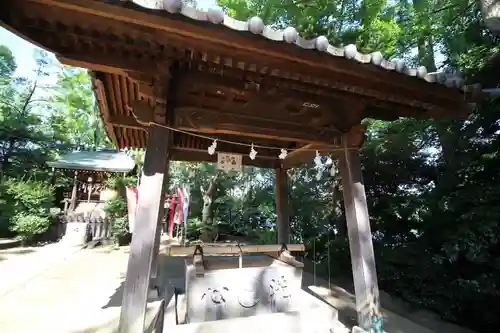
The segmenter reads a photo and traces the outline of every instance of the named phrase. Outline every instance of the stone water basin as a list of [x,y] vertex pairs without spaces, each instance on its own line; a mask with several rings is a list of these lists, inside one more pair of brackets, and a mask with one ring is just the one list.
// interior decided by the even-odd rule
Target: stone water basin
[[289,332],[329,332],[329,328],[337,321],[337,310],[328,304],[301,289],[302,275],[302,266],[290,264],[265,255],[241,257],[242,269],[239,257],[204,257],[204,275],[198,275],[191,259],[185,260],[185,291],[173,297],[167,306],[164,324],[164,332],[178,331],[183,332],[235,332],[235,325],[240,327],[239,332],[251,327],[250,331],[259,333],[275,331],[277,327]]

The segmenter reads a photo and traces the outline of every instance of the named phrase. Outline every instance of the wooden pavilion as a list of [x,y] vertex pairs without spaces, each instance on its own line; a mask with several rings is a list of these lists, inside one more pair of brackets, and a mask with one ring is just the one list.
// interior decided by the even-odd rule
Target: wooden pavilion
[[64,213],[74,213],[78,203],[92,203],[96,205],[103,204],[103,191],[105,188],[104,184],[107,174],[121,174],[125,175],[131,172],[135,167],[135,161],[124,152],[119,152],[115,150],[104,149],[95,151],[74,151],[60,156],[54,161],[47,162],[47,165],[53,169],[60,169],[74,172],[72,191],[64,193]]
[[[136,219],[140,221],[134,231],[123,299],[120,333],[143,332],[148,291],[156,278],[160,206],[168,176],[169,160],[215,161],[215,156],[206,153],[213,140],[190,135],[196,133],[219,139],[217,150],[242,154],[244,164],[276,169],[279,243],[286,243],[289,237],[288,212],[286,205],[286,169],[310,161],[317,151],[323,154],[335,153],[339,159],[353,270],[359,326],[368,330],[380,316],[380,308],[373,247],[358,150],[362,144],[364,127],[359,124],[366,117],[388,120],[404,117],[466,116],[479,87],[465,86],[462,78],[441,73],[427,73],[426,67],[410,68],[401,61],[386,61],[380,52],[361,54],[353,44],[339,48],[332,46],[323,35],[311,40],[302,39],[294,27],[275,31],[256,16],[244,22],[231,19],[219,8],[202,11],[183,5],[180,0],[136,0],[126,1],[82,0],[5,0],[0,3],[0,21],[4,27],[30,41],[55,53],[64,64],[92,69],[94,87],[108,134],[117,147],[138,147],[147,149]],[[255,159],[248,158],[249,147],[241,144],[254,144],[258,153]],[[287,150],[288,156],[284,160],[277,158],[281,148]],[[223,140],[240,144],[227,144]]]

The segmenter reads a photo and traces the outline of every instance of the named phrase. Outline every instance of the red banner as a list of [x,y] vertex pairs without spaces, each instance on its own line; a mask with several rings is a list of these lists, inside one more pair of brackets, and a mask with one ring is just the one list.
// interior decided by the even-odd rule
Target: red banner
[[[168,234],[173,237],[173,233],[175,224],[180,225],[186,222],[187,216],[188,197],[184,189],[178,187],[177,194],[165,194],[165,201],[170,200],[170,206],[169,208],[170,212],[168,222]],[[139,193],[138,189],[133,187],[126,187],[127,203],[127,207],[129,226],[129,231],[133,234],[135,223],[135,217],[137,208]]]
[[139,193],[137,188],[127,187],[126,190],[127,204],[128,218],[129,228],[129,232],[133,233],[134,229],[135,222],[135,218]]

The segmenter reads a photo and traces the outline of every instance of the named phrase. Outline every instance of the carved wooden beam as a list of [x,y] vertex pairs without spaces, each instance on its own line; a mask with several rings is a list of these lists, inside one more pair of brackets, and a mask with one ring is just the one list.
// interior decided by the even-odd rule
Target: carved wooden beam
[[[347,93],[341,93],[330,90],[321,89],[317,86],[304,84],[293,80],[285,84],[281,78],[266,78],[265,83],[261,84],[254,82],[250,75],[246,78],[239,78],[232,76],[224,76],[212,73],[193,70],[185,70],[175,83],[178,87],[181,96],[194,89],[220,89],[222,96],[237,95],[244,96],[248,101],[245,107],[249,109],[257,109],[265,112],[269,107],[273,109],[282,107],[286,102],[291,103],[295,102],[303,108],[303,114],[309,109],[316,109],[324,113],[319,117],[318,123],[325,119],[330,119],[333,113],[339,114],[340,112],[350,110],[349,103],[355,97],[357,102],[364,101],[367,103],[371,100],[359,95],[355,95]],[[139,83],[147,86],[151,84],[151,76],[143,73],[126,74],[135,80]],[[142,93],[147,96],[152,96],[152,92],[146,88],[140,88]],[[273,114],[267,113],[268,117]],[[321,92],[317,94],[312,91]],[[228,69],[229,72],[234,69]]]
[[258,118],[242,114],[232,113],[226,113],[215,110],[211,110],[192,107],[176,108],[176,119],[174,124],[178,129],[215,134],[229,134],[263,138],[277,140],[297,142],[333,144],[340,142],[340,132],[328,128],[305,126],[304,124]]
[[[278,108],[283,105],[284,101],[302,103],[304,112],[309,108],[317,107],[321,115],[310,120],[318,125],[335,123],[336,118],[342,119],[346,124],[348,128],[358,123],[364,117],[364,110],[368,104],[374,105],[381,109],[387,110],[387,113],[402,113],[408,116],[414,116],[418,114],[424,115],[427,110],[420,107],[369,97],[352,92],[339,91],[323,86],[305,83],[295,80],[276,77],[263,77],[255,73],[249,73],[242,70],[237,71],[243,79],[232,76],[224,76],[214,73],[203,72],[192,70],[183,72],[181,79],[178,83],[180,94],[193,90],[193,87],[201,89],[219,89],[226,95],[242,95],[249,100],[246,107],[262,111],[271,108]],[[231,73],[235,68],[225,69],[224,73]],[[272,112],[267,114],[269,118],[273,116]]]
[[[330,105],[337,100],[333,97],[339,97],[333,90],[331,96],[327,96],[299,90],[295,89],[291,95],[292,86],[282,87],[282,79],[278,78],[268,79],[262,84],[253,80],[249,77],[238,78],[230,76],[224,76],[212,73],[190,70],[184,72],[179,82],[176,83],[180,86],[180,91],[186,91],[191,90],[195,87],[204,88],[219,88],[226,91],[244,95],[249,100],[265,100],[269,107],[276,105],[282,100],[294,100],[300,102],[307,102],[313,104]],[[296,82],[299,87],[301,82]],[[315,88],[313,86],[308,88]]]
[[[451,90],[439,85],[433,87],[438,90],[443,90],[443,95],[423,97],[425,95],[415,95],[410,98],[403,94],[393,95],[384,91],[373,90],[378,86],[374,85],[369,89],[363,89],[363,82],[344,81],[320,76],[309,77],[310,81],[305,81],[278,76],[272,76],[254,72],[247,71],[237,68],[225,68],[221,71],[224,73],[230,72],[237,76],[244,77],[246,80],[255,82],[259,84],[262,90],[269,89],[269,86],[279,86],[282,90],[293,89],[299,92],[304,91],[308,91],[312,94],[316,95],[321,95],[349,101],[355,100],[368,102],[372,101],[376,101],[378,105],[385,105],[390,109],[406,110],[409,108],[416,108],[429,110],[440,109],[449,110],[452,106],[457,110],[463,109],[465,104],[459,99],[445,101],[444,96]],[[203,75],[222,76],[214,73],[199,72]],[[216,83],[223,84],[220,80]]]
[[118,67],[101,64],[92,63],[82,60],[77,60],[77,59],[60,56],[55,56],[62,64],[70,66],[89,69],[95,71],[109,73],[122,74],[124,70]]
[[[215,110],[211,110],[192,107],[181,107],[175,109],[176,115],[173,127],[183,130],[215,134],[228,134],[295,142],[333,144],[340,142],[340,132],[328,128],[304,126],[304,124],[284,121],[278,121],[255,117],[243,114],[233,113],[226,113]],[[155,121],[158,117],[154,115],[153,107],[142,101],[134,101],[132,106],[135,122],[129,118],[121,117],[118,119],[110,119],[114,125],[135,128],[147,125]]]
[[147,124],[143,124],[139,123],[137,119],[133,116],[119,116],[121,117],[114,116],[110,116],[112,117],[108,117],[108,118],[105,122],[110,124],[113,126],[123,128],[127,128],[141,130],[147,131]]
[[[91,53],[73,53],[69,52],[57,58],[64,64],[85,68],[93,70],[114,73],[123,74],[130,70],[138,72],[153,73],[155,69],[150,63],[144,62],[138,59],[134,60],[118,56],[114,56],[110,54],[100,54],[96,52]],[[57,52],[58,50],[56,45],[53,50]]]

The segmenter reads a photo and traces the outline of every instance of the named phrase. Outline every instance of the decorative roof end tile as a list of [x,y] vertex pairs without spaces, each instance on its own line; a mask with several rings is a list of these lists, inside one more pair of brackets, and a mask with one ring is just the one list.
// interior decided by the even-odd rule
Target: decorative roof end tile
[[181,11],[182,5],[182,0],[163,0],[163,3],[164,9],[170,13],[178,13]]
[[405,68],[405,64],[404,60],[399,59],[395,59],[397,60],[394,60],[395,66],[395,70],[400,73],[404,73]]
[[345,58],[349,59],[353,59],[356,57],[357,51],[356,45],[352,44],[348,44],[350,45],[345,46],[344,50],[344,54]]
[[371,55],[371,63],[375,65],[380,66],[383,60],[383,56],[381,52],[377,51],[378,52],[373,52]]
[[323,52],[327,51],[329,44],[329,43],[328,39],[324,36],[320,36],[315,39],[315,46],[318,51],[322,51]]
[[425,66],[421,66],[417,68],[417,76],[420,78],[425,78],[426,74],[427,74],[427,70]]
[[263,31],[265,26],[261,18],[256,16],[254,16],[248,20],[248,27],[251,33],[252,32],[254,34],[261,34]]
[[283,40],[288,43],[295,43],[298,37],[298,33],[296,29],[293,27],[287,27],[283,32]]
[[219,24],[223,22],[224,22],[224,17],[225,17],[224,13],[222,9],[218,7],[216,7],[208,9],[207,13],[207,17],[210,22],[214,24]]

